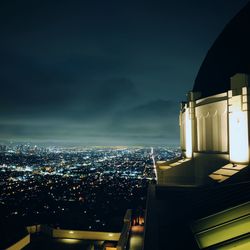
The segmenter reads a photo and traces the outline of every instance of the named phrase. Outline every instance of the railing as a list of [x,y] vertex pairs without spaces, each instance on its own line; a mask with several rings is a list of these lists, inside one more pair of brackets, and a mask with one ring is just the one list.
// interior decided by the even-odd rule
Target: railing
[[128,209],[124,217],[124,223],[120,238],[119,239],[117,246],[117,250],[125,250],[128,242],[131,227],[132,219],[132,210],[130,209]]
[[[116,249],[119,250],[125,250],[128,242],[130,230],[131,229],[132,217],[132,210],[128,209],[124,217],[124,224],[121,233],[119,232],[105,232],[93,231],[73,230],[57,229],[47,225],[39,225],[41,224],[29,226],[27,228],[29,234],[39,233],[42,232],[50,237],[57,238],[77,239],[84,240],[89,240],[112,241],[118,241]],[[8,249],[11,250],[17,250],[15,249]]]
[[33,233],[37,233],[41,232],[51,237],[56,238],[80,239],[85,240],[92,240],[111,241],[117,241],[120,239],[121,233],[115,232],[106,232],[92,231],[76,230],[72,230],[58,229],[45,225],[34,225],[32,226],[28,226],[27,228],[28,232]]
[[10,246],[11,247],[6,248],[6,250],[20,250],[30,243],[30,234],[27,235],[15,243]]

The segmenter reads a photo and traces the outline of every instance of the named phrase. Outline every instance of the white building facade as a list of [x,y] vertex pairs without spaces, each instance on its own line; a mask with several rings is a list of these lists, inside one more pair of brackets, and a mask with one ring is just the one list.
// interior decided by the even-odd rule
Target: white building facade
[[191,159],[195,158],[197,154],[212,154],[221,156],[233,163],[249,164],[249,89],[249,75],[239,73],[231,77],[231,88],[226,92],[203,98],[200,99],[201,93],[197,92],[190,92],[188,95],[188,103],[182,104],[180,112],[180,128],[181,148],[185,157]]

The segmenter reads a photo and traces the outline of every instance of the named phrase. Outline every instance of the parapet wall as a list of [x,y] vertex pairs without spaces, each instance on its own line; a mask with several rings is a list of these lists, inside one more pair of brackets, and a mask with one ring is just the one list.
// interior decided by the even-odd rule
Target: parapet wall
[[160,185],[194,185],[196,180],[195,175],[195,169],[193,166],[193,160],[182,160],[176,159],[175,161],[171,161],[171,163],[168,162],[160,164],[157,164],[157,184]]
[[28,226],[27,229],[29,233],[37,233],[41,232],[51,237],[56,238],[80,239],[85,240],[91,240],[114,241],[118,241],[121,235],[121,233],[117,232],[104,232],[92,231],[74,230],[56,229],[46,225],[34,225],[32,226]]
[[5,249],[8,250],[18,250],[22,249],[30,243],[30,234],[27,235],[15,243],[11,246]]
[[[125,250],[127,245],[128,240],[131,227],[132,214],[132,210],[128,209],[124,217],[124,224],[121,232],[105,232],[93,231],[73,230],[57,229],[49,226],[47,225],[36,225],[28,226],[27,229],[29,233],[29,235],[35,233],[43,233],[49,236],[49,237],[58,238],[76,239],[83,240],[89,240],[112,241],[118,241],[116,249],[119,250]],[[12,248],[8,250],[14,250],[21,249],[21,248]]]
[[118,241],[120,237],[121,233],[109,232],[103,232],[91,231],[67,230],[57,229],[53,229],[52,232],[52,237],[55,238],[65,238],[74,239],[93,240],[99,240],[104,241],[108,240],[109,241]]

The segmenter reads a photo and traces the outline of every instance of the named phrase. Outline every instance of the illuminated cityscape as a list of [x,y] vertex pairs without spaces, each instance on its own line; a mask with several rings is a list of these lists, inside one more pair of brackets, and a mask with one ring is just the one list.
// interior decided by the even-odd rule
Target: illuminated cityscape
[[26,145],[16,145],[10,144],[1,146],[0,160],[1,190],[0,200],[2,217],[9,221],[18,221],[26,226],[41,223],[52,224],[61,228],[87,229],[91,230],[116,229],[121,227],[122,220],[127,208],[131,208],[142,213],[145,207],[147,187],[149,182],[156,182],[152,157],[158,159],[171,159],[180,155],[179,149],[174,148],[158,147],[154,149],[154,155],[152,156],[152,148],[140,147],[77,147],[73,148],[45,147]]

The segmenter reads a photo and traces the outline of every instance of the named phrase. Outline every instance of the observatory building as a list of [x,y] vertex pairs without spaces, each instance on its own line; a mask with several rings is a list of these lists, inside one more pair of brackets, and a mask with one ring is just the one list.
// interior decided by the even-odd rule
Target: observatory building
[[194,169],[195,181],[196,184],[203,184],[206,180],[207,175],[214,180],[220,182],[225,181],[235,174],[239,174],[239,172],[248,166],[250,158],[249,148],[250,115],[249,76],[244,73],[237,73],[230,78],[230,84],[224,92],[214,94],[207,96],[202,93],[202,87],[200,92],[193,92],[188,93],[188,101],[182,104],[180,114],[180,124],[181,146],[183,155]]
[[155,249],[174,249],[235,250],[246,250],[250,249],[250,141],[250,13],[250,3],[248,3],[228,24],[208,52],[199,70],[192,91],[188,92],[186,102],[181,103],[179,119],[180,131],[180,143],[182,154],[180,158],[169,161],[160,161],[156,163],[157,183],[149,186],[146,213],[144,241],[144,250]]
[[233,177],[231,180],[238,178],[249,164],[250,158],[250,80],[249,76],[250,70],[250,4],[249,4],[239,12],[225,28],[208,52],[197,75],[193,88],[187,95],[187,101],[181,104],[179,124],[180,126],[180,143],[184,158],[174,162],[158,162],[157,166],[158,178],[158,183],[162,184],[166,183],[191,184],[201,185],[213,180],[219,182],[223,182]]

